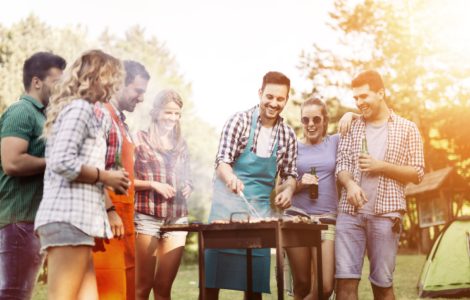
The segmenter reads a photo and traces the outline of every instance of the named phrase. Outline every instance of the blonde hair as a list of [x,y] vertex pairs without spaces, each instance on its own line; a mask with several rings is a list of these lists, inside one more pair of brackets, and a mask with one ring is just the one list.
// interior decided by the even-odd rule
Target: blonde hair
[[121,86],[123,81],[124,75],[122,64],[118,59],[100,50],[90,50],[83,53],[65,72],[60,81],[54,88],[47,108],[46,117],[43,133],[43,137],[50,135],[52,127],[62,109],[76,99],[83,99],[92,103],[99,102],[108,102],[111,98]]
[[[152,109],[150,114],[152,121],[149,128],[149,137],[151,142],[157,150],[164,150],[160,138],[161,134],[159,132],[158,124],[158,120],[159,114],[164,107],[169,103],[174,102],[181,108],[183,107],[183,102],[181,97],[175,90],[169,89],[165,89],[157,94],[154,100]],[[181,128],[179,120],[178,120],[174,128],[172,133],[173,149],[181,150],[184,143],[184,141],[181,135]]]

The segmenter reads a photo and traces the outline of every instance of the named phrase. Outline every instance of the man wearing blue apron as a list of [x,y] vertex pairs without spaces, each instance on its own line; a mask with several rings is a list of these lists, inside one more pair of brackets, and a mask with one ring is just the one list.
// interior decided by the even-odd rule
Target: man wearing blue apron
[[[287,102],[290,88],[290,80],[284,74],[277,72],[268,72],[264,77],[259,93],[260,104],[251,109],[235,114],[225,125],[222,131],[216,162],[216,174],[209,222],[220,220],[229,220],[232,212],[242,212],[251,213],[251,217],[271,217],[270,195],[275,185],[275,179],[278,174],[282,183],[279,187],[273,204],[282,209],[289,207],[291,202],[291,198],[295,189],[297,145],[294,131],[285,123],[280,115]],[[206,294],[209,299],[218,299],[218,293],[220,288],[247,291],[246,266],[246,250],[228,249],[208,249],[205,256],[206,266]],[[269,293],[270,261],[270,249],[257,249],[252,251],[253,271],[253,288],[255,299],[261,299],[261,292]],[[249,203],[249,205],[239,196],[242,191]]]

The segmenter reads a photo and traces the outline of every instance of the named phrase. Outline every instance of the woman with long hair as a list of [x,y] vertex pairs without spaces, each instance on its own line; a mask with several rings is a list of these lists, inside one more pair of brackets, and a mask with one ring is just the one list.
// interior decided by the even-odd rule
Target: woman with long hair
[[106,148],[105,133],[110,124],[110,118],[105,118],[100,122],[95,118],[93,106],[97,102],[106,103],[120,86],[123,79],[122,67],[119,60],[99,50],[90,50],[81,55],[64,74],[52,95],[48,107],[43,135],[47,139],[45,155],[46,163],[43,197],[39,207],[35,222],[35,228],[40,238],[41,251],[47,251],[48,261],[48,299],[98,299],[97,289],[92,258],[92,248],[94,244],[94,237],[112,238],[114,233],[110,227],[106,210],[104,185],[125,194],[129,184],[127,174],[122,171],[108,171],[104,170]]
[[192,185],[189,172],[189,155],[188,148],[181,134],[180,120],[183,103],[179,94],[173,90],[163,90],[155,98],[151,112],[151,124],[147,130],[138,132],[136,141],[135,182],[136,189],[135,206],[136,256],[136,290],[137,299],[147,299],[152,289],[156,300],[171,299],[171,288],[179,267],[184,248],[187,232],[160,232],[160,226],[170,224],[187,224],[188,220],[187,202],[192,190]]
[[[302,210],[315,220],[328,224],[328,230],[322,232],[322,259],[323,275],[323,293],[326,300],[331,294],[334,287],[334,250],[335,222],[337,211],[338,196],[335,177],[336,155],[337,146],[339,141],[339,135],[327,135],[327,131],[329,118],[326,104],[318,98],[309,98],[301,105],[301,120],[303,132],[303,137],[298,140],[298,150],[297,165],[300,179],[297,183],[296,192],[292,199],[292,207]],[[294,299],[316,299],[317,294],[316,287],[316,260],[314,248],[301,247],[297,248],[286,248],[293,278],[294,292]],[[316,196],[311,190],[314,185],[318,186]]]

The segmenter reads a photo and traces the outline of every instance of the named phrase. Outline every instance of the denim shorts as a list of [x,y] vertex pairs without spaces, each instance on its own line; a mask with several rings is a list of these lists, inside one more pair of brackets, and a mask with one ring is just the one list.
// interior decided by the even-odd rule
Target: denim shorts
[[337,218],[335,248],[336,266],[336,273],[335,277],[338,279],[360,279],[366,250],[370,264],[370,270],[369,279],[372,284],[379,287],[387,288],[393,286],[393,273],[395,269],[396,255],[397,254],[400,232],[393,232],[392,229],[394,218],[359,213],[355,215],[340,213]]
[[322,230],[321,233],[321,240],[328,240],[333,241],[335,240],[335,236],[336,226],[333,224],[329,224],[322,222],[322,219],[327,219],[333,222],[337,221],[336,220],[336,215],[332,214],[323,214],[321,215],[310,215],[311,220],[321,224],[325,224],[329,227],[328,228],[327,230]]
[[51,247],[64,246],[89,246],[93,247],[95,245],[94,238],[88,235],[76,227],[68,223],[62,222],[53,222],[41,226],[37,228],[37,232],[39,236],[41,244],[41,253],[48,249],[47,248]]
[[188,233],[184,231],[168,231],[162,234],[160,228],[164,225],[188,224],[188,217],[163,218],[159,218],[141,213],[135,212],[134,220],[135,228],[135,232],[138,234],[143,234],[151,236],[157,238],[180,237],[185,237]]

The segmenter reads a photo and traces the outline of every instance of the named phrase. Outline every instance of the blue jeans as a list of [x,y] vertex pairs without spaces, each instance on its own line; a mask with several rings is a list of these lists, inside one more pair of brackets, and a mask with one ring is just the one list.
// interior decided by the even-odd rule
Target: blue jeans
[[0,228],[0,300],[21,299],[29,299],[31,298],[38,271],[42,263],[42,257],[39,252],[40,246],[39,239],[34,235],[34,223],[14,223]]
[[370,264],[370,269],[369,280],[376,286],[386,288],[393,286],[393,275],[400,233],[392,231],[394,218],[359,213],[355,215],[342,213],[338,215],[336,227],[335,253],[336,259],[336,273],[335,277],[339,279],[360,279],[366,250]]

